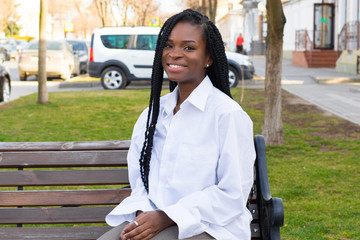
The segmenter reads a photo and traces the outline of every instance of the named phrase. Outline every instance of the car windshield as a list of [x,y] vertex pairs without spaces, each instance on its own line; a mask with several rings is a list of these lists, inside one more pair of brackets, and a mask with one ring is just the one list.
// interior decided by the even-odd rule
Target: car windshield
[[[62,48],[62,44],[61,42],[53,41],[47,41],[47,50],[61,50]],[[28,45],[27,49],[33,50],[37,50],[39,46],[39,42],[38,41],[36,42],[32,42]]]
[[86,45],[85,43],[77,42],[73,41],[75,42],[70,41],[69,42],[71,46],[74,51],[86,51],[87,49]]

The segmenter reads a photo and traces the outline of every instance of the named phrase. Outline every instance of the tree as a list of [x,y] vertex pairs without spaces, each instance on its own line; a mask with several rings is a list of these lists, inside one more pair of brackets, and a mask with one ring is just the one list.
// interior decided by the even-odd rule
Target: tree
[[266,62],[265,85],[265,100],[264,123],[262,127],[262,133],[264,136],[265,140],[268,145],[275,145],[283,143],[283,127],[281,115],[281,74],[283,47],[283,33],[286,20],[283,10],[281,0],[267,0],[266,8],[267,10],[267,25],[266,48]]
[[[111,14],[113,18],[116,23],[116,26],[127,26],[128,18],[128,12],[130,8],[133,1],[134,0],[121,0],[123,1],[117,0],[113,0],[113,5],[111,5]],[[116,8],[118,11],[120,16],[120,20],[118,20],[115,16],[114,12],[114,8]]]
[[138,26],[143,26],[147,25],[147,24],[150,19],[150,15],[154,14],[157,10],[158,6],[153,3],[153,0],[141,0],[143,1],[132,0],[131,3],[131,8],[134,12],[134,20],[133,25]]
[[101,26],[101,23],[99,18],[94,18],[93,16],[97,14],[97,10],[95,5],[91,4],[84,5],[84,4],[82,0],[73,0],[77,14],[72,20],[73,23],[75,27],[74,28],[74,32],[79,38],[80,36],[85,39],[92,35],[93,29],[94,29]]
[[15,1],[16,0],[0,0],[0,6],[1,4],[0,11],[0,33],[4,32],[6,28],[19,19],[19,17],[16,13],[17,4],[16,6]]
[[215,23],[215,19],[216,17],[218,0],[183,0],[187,2],[186,3],[187,8],[191,8],[192,9],[200,12],[204,15],[208,16],[209,17],[211,21]]
[[40,10],[39,31],[39,44],[38,65],[38,103],[43,104],[47,103],[48,101],[48,93],[46,83],[47,83],[46,66],[46,22],[47,10],[48,6],[47,4],[47,0],[40,0]]
[[96,9],[97,7],[98,16],[101,18],[102,24],[103,27],[108,26],[109,26],[108,21],[108,17],[109,3],[110,5],[109,1],[105,0],[93,0],[95,1]]

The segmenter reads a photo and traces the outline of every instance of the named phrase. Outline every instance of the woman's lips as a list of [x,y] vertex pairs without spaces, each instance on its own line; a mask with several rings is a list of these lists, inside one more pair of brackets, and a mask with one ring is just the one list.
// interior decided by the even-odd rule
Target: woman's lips
[[167,64],[168,71],[169,70],[175,72],[181,71],[185,69],[186,67],[187,66],[176,64]]

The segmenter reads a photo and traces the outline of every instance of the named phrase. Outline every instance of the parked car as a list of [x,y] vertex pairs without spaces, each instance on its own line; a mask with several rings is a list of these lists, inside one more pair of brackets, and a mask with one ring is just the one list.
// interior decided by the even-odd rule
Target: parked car
[[1,46],[0,47],[0,63],[4,63],[2,62],[6,61],[7,56],[7,52],[5,48]]
[[10,100],[11,86],[11,80],[9,72],[9,70],[1,64],[0,65],[0,102],[6,102]]
[[22,51],[26,46],[27,46],[28,42],[27,40],[23,39],[18,39],[16,40],[17,46],[17,50],[20,55]]
[[[124,88],[132,81],[150,79],[151,75],[152,67],[157,39],[160,28],[156,27],[105,27],[103,28],[95,29],[93,33],[90,46],[89,67],[89,75],[93,77],[100,77],[102,86],[106,89],[119,89]],[[229,65],[229,81],[230,87],[236,87],[237,83],[244,75],[244,79],[252,79],[254,74],[254,66],[249,57],[238,53],[226,52]]]
[[87,44],[85,40],[72,39],[67,41],[70,45],[75,55],[78,56],[80,63],[80,73],[87,73],[88,65],[88,49]]
[[4,38],[0,38],[0,47],[3,47],[6,51],[6,55],[5,59],[8,61],[9,60],[16,59],[18,58],[17,45],[16,41],[14,38],[10,37],[2,37]]
[[[64,40],[47,40],[46,63],[46,70],[47,76],[60,76],[60,78],[67,80],[73,75],[80,75],[79,58],[73,54],[73,52],[69,44]],[[38,54],[39,40],[31,40],[26,47],[22,52],[19,58],[19,62],[18,66],[20,78],[21,81],[25,81],[29,75],[38,75]]]

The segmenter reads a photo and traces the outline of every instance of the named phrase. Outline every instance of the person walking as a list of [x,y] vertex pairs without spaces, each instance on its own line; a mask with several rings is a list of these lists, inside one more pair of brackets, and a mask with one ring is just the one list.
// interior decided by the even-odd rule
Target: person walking
[[244,48],[243,50],[243,46],[244,38],[243,38],[241,33],[240,32],[238,38],[237,36],[236,47],[236,52],[239,53],[243,54]]

